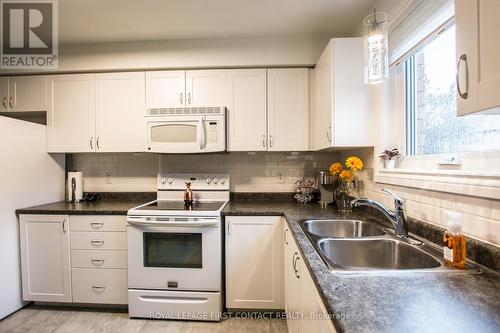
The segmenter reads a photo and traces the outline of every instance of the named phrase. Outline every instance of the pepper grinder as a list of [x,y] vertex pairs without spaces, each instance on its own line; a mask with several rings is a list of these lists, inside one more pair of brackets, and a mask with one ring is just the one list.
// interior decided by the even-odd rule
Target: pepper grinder
[[184,199],[185,205],[191,206],[193,203],[193,193],[191,189],[191,182],[187,181],[185,182],[186,188],[184,192]]

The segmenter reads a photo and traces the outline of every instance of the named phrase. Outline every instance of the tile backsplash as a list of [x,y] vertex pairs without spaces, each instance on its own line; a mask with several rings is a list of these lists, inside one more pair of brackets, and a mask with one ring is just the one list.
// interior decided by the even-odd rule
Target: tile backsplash
[[376,200],[391,208],[393,204],[391,198],[380,191],[381,187],[394,190],[407,201],[408,214],[413,217],[435,225],[446,226],[447,218],[447,211],[459,211],[462,215],[465,233],[470,236],[500,246],[500,201],[408,187],[380,184],[373,181],[374,154],[372,149],[335,152],[305,152],[295,153],[273,152],[260,152],[256,153],[240,152],[198,155],[164,155],[147,153],[97,154],[73,154],[73,168],[83,172],[84,180],[84,191],[93,192],[119,192],[156,191],[156,176],[158,172],[182,173],[186,172],[229,173],[231,177],[231,192],[293,192],[295,181],[303,177],[315,178],[319,171],[327,169],[332,162],[344,160],[347,155],[356,154],[364,160],[365,169],[359,173],[360,187],[357,194]]
[[294,190],[294,184],[299,178],[306,177],[315,178],[319,171],[328,168],[335,158],[336,154],[325,152],[316,153],[310,152],[234,152],[228,153],[197,155],[173,155],[144,153],[130,154],[73,154],[73,168],[83,172],[84,182],[84,191],[93,192],[156,191],[156,173],[229,173],[231,177],[231,191],[238,192],[290,192]]
[[[409,187],[381,184],[373,181],[374,154],[372,149],[364,149],[349,152],[362,158],[365,163],[365,169],[359,173],[359,189],[355,195],[367,197],[380,202],[389,208],[393,208],[393,199],[381,191],[382,187],[392,190],[406,200],[408,215],[423,221],[443,227],[446,227],[448,219],[447,211],[455,211],[460,213],[464,231],[467,235],[495,245],[500,245],[500,201],[476,197]],[[338,157],[343,160],[348,155],[343,153]]]

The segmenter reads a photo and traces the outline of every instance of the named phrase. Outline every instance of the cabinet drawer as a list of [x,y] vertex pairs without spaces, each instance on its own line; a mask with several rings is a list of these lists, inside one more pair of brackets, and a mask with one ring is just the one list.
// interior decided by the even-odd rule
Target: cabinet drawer
[[80,216],[74,216],[76,215],[70,217],[70,230],[73,231],[126,231],[126,216],[104,216],[100,215]]
[[92,250],[126,250],[126,232],[71,232],[71,249]]
[[72,250],[71,253],[72,268],[94,268],[98,269],[102,268],[127,269],[127,251],[93,250]]
[[127,295],[128,291],[127,278],[127,270],[123,269],[84,269],[74,268],[72,271],[72,278],[73,300],[74,303],[93,303],[116,304],[127,304]]

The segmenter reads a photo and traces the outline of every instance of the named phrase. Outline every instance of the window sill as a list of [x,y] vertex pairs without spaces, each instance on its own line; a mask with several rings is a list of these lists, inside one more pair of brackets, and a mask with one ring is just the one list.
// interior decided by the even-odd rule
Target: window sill
[[492,199],[500,199],[500,173],[490,172],[468,172],[452,170],[429,170],[407,169],[380,169],[375,175],[375,182],[379,183],[423,189],[471,196],[484,197]]

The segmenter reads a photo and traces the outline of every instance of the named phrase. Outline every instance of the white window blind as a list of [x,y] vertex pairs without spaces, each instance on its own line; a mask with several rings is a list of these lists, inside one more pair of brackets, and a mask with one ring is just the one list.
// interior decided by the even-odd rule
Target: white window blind
[[388,37],[389,41],[389,63],[393,64],[407,53],[426,37],[454,16],[454,0],[407,0],[400,8],[398,13],[389,13],[390,21]]

